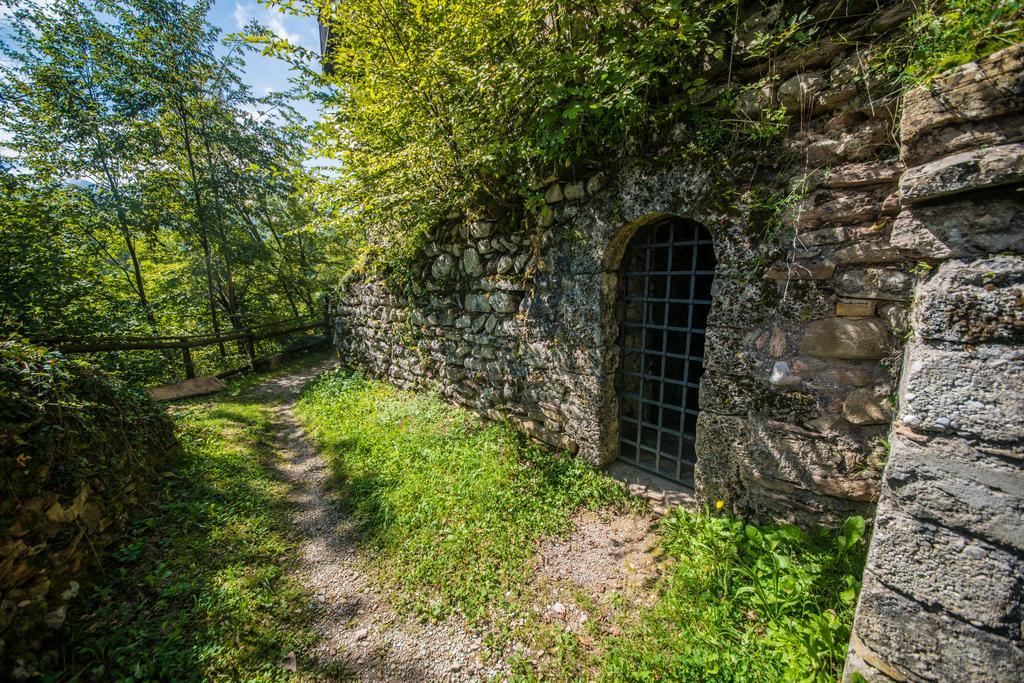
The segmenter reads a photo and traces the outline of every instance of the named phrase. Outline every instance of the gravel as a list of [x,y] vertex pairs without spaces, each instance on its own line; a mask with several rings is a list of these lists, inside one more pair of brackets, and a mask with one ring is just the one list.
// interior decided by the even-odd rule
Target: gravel
[[359,553],[359,536],[353,520],[345,514],[336,493],[327,485],[330,470],[305,436],[292,411],[303,384],[335,364],[332,360],[293,374],[269,379],[252,389],[256,395],[269,399],[276,429],[275,446],[283,458],[277,468],[281,478],[290,485],[290,497],[294,503],[294,522],[300,537],[299,579],[316,596],[310,607],[314,612],[318,643],[309,651],[301,654],[297,668],[302,671],[302,658],[315,660],[321,666],[348,669],[361,680],[411,681],[473,681],[507,677],[507,670],[502,660],[484,662],[478,655],[484,650],[482,636],[470,630],[462,621],[454,617],[440,623],[422,623],[396,611],[389,603],[388,595],[378,592],[375,577]]

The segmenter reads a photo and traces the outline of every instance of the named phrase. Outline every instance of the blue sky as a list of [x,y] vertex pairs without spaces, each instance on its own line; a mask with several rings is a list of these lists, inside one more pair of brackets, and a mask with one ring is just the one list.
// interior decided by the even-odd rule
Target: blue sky
[[[241,31],[247,23],[254,19],[281,37],[315,52],[319,51],[319,29],[315,18],[287,15],[273,8],[264,7],[256,0],[217,0],[209,15],[210,22],[222,30],[224,35]],[[290,68],[285,62],[257,54],[249,54],[243,79],[253,88],[254,94],[261,96],[271,91],[283,91],[289,88]],[[318,115],[312,103],[300,101],[294,103],[297,110],[312,119]]]

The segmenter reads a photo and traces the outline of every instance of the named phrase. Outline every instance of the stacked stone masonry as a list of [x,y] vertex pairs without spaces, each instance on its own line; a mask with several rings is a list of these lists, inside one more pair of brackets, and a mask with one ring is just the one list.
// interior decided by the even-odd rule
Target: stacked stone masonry
[[844,680],[850,681],[856,672],[870,681],[918,681],[951,680],[1018,681],[1024,676],[1024,653],[1021,630],[1024,611],[1024,255],[1024,144],[1024,48],[1016,46],[946,74],[928,87],[907,93],[901,122],[903,159],[909,164],[899,182],[901,207],[890,242],[901,251],[922,260],[926,275],[916,288],[899,395],[899,411],[892,426],[890,450]]
[[[535,186],[545,205],[521,220],[493,214],[455,219],[432,233],[407,291],[391,291],[383,280],[352,281],[338,310],[335,341],[345,359],[404,388],[428,388],[495,420],[505,420],[531,437],[604,466],[616,458],[618,443],[618,379],[622,253],[637,230],[672,217],[693,220],[709,228],[717,261],[699,397],[694,487],[699,501],[725,500],[729,509],[750,519],[834,523],[853,513],[871,515],[882,496],[846,674],[876,680],[1018,680],[1021,670],[1022,498],[1022,303],[1024,94],[1021,45],[944,75],[929,87],[911,91],[901,101],[876,98],[852,36],[864,40],[908,17],[910,5],[847,21],[844,40],[826,41],[765,64],[741,66],[731,76],[749,84],[739,98],[752,112],[781,103],[795,115],[787,143],[797,161],[775,183],[793,196],[778,243],[766,249],[752,196],[734,188],[718,169],[673,156],[671,141],[652,159],[634,159],[587,178],[552,178]],[[756,14],[742,22],[739,39],[763,18]]]

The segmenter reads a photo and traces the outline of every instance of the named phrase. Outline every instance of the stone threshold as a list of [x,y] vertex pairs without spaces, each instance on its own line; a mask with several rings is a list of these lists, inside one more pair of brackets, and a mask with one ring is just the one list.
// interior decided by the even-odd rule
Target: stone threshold
[[696,511],[697,505],[693,487],[684,483],[677,482],[621,461],[615,461],[605,470],[609,475],[626,486],[631,494],[647,500],[649,509],[661,517],[677,506],[682,506],[689,511]]

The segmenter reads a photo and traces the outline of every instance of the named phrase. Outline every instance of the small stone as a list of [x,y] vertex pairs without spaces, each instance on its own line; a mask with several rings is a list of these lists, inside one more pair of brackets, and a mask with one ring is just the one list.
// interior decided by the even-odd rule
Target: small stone
[[586,190],[588,194],[593,194],[599,191],[603,186],[604,182],[604,178],[603,174],[599,173],[587,180],[586,185]]
[[782,387],[793,386],[801,382],[800,378],[790,373],[790,368],[789,364],[783,361],[778,361],[774,363],[772,372],[769,378],[769,382],[773,385]]
[[798,111],[812,102],[814,97],[825,85],[825,79],[821,74],[810,73],[808,74],[797,74],[786,81],[778,88],[778,96],[780,101],[787,109]]
[[870,317],[874,315],[875,303],[871,301],[865,301],[853,302],[841,301],[836,303],[836,315],[840,317]]
[[356,631],[353,635],[353,639],[358,642],[364,640],[368,637],[369,633],[369,629],[363,628]]
[[571,183],[565,184],[563,192],[565,200],[578,200],[584,198],[585,194],[585,189],[584,184],[581,180],[580,182]]
[[782,356],[786,350],[786,336],[784,331],[779,327],[777,326],[773,328],[769,346],[769,352],[773,357],[778,358]]
[[492,310],[491,305],[486,297],[480,294],[469,293],[465,295],[465,309],[469,312],[484,313],[488,313]]
[[852,391],[843,402],[842,415],[850,423],[859,426],[881,424],[888,424],[892,417],[892,409],[884,399],[879,399],[872,390],[863,388]]
[[879,360],[888,356],[891,350],[888,332],[881,321],[872,318],[862,319],[833,318],[810,322],[801,345],[801,353],[821,358],[827,358],[857,360]]
[[489,305],[495,312],[504,313],[514,313],[518,311],[520,302],[519,298],[506,292],[496,292],[490,296]]
[[804,247],[810,247],[841,243],[846,240],[846,232],[844,228],[840,227],[831,227],[812,231],[800,234],[797,238],[798,244]]
[[481,239],[489,237],[492,231],[493,223],[489,221],[477,221],[470,223],[469,232],[474,238]]
[[483,272],[483,267],[477,251],[472,248],[468,248],[463,252],[462,262],[463,268],[467,275],[471,277],[479,277]]
[[546,203],[551,204],[561,202],[564,198],[561,183],[555,183],[546,190],[544,197]]

